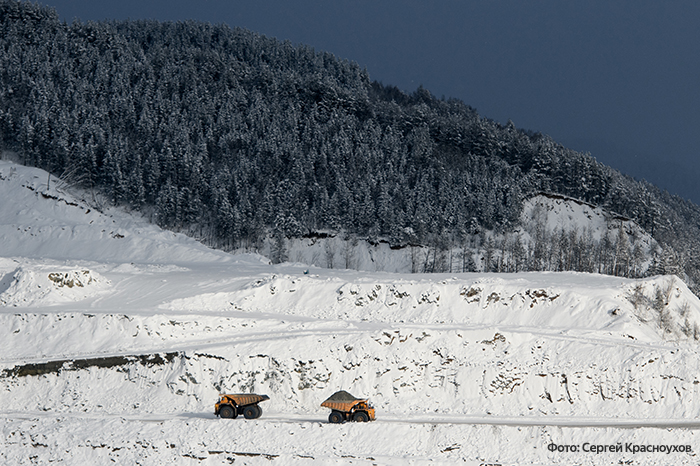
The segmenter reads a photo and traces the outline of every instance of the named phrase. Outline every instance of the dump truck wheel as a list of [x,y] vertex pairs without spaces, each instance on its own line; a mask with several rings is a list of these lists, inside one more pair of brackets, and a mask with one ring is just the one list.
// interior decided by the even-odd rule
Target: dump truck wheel
[[359,411],[354,414],[353,419],[356,422],[367,422],[369,421],[369,417],[367,413],[363,411]]
[[244,417],[247,419],[254,419],[259,416],[258,415],[258,410],[256,406],[254,405],[249,405],[244,408],[243,413]]
[[237,413],[235,409],[230,406],[226,405],[227,406],[222,406],[219,411],[219,414],[221,418],[235,418]]
[[263,411],[261,406],[257,405],[254,405],[256,409],[257,413],[255,417],[256,419],[261,417]]
[[344,420],[344,415],[338,411],[332,411],[330,415],[329,416],[329,422],[332,423],[342,423]]

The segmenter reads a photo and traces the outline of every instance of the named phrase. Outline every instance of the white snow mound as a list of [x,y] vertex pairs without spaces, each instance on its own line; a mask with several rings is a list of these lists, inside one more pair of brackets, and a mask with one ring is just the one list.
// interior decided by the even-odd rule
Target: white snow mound
[[0,290],[4,289],[2,284],[9,282],[9,286],[0,293],[0,304],[5,306],[20,307],[28,307],[40,305],[50,305],[66,302],[79,301],[102,294],[110,288],[110,282],[99,274],[87,269],[61,269],[40,267],[33,269],[25,267],[18,267],[10,278],[3,278],[0,282]]

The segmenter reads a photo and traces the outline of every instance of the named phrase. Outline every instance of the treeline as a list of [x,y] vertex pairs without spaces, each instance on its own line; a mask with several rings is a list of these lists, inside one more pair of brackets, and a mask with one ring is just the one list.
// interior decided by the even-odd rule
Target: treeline
[[609,231],[597,240],[588,228],[581,231],[577,229],[548,231],[538,224],[530,225],[531,235],[526,238],[518,233],[508,233],[491,237],[472,237],[471,241],[462,246],[459,256],[462,261],[462,271],[476,271],[476,264],[471,264],[469,256],[481,254],[482,266],[479,270],[490,272],[555,271],[571,271],[603,274],[634,278],[659,274],[669,274],[684,275],[681,260],[673,250],[665,250],[657,245],[652,245],[651,250],[646,250],[642,243],[626,232],[626,226],[621,225]]
[[[511,232],[496,234],[489,232],[463,235],[457,244],[446,238],[440,238],[429,246],[411,246],[404,248],[410,256],[410,270],[415,273],[491,272],[510,273],[529,271],[571,271],[603,274],[633,278],[662,274],[672,274],[684,276],[682,258],[672,249],[665,249],[656,244],[647,249],[634,233],[627,233],[628,225],[622,225],[611,229],[600,238],[595,238],[589,228],[547,231],[542,224],[532,223],[527,225],[528,235],[521,232]],[[343,243],[331,251],[326,247],[325,256],[309,261],[319,266],[331,268],[339,264],[342,269],[349,263],[351,268],[355,268],[356,256],[350,244]],[[308,258],[297,257],[302,263]]]
[[441,235],[428,245],[412,244],[403,246],[389,245],[385,239],[377,242],[361,241],[355,235],[323,233],[311,234],[302,238],[288,239],[281,234],[265,239],[261,252],[277,263],[289,260],[327,268],[346,268],[359,270],[425,273],[490,272],[509,273],[529,271],[570,271],[605,274],[633,278],[638,278],[650,275],[671,274],[683,276],[683,258],[671,248],[663,248],[657,243],[633,221],[620,218],[609,218],[606,225],[599,225],[592,229],[593,225],[548,228],[544,219],[531,211],[525,215],[520,228],[510,232],[481,231],[463,234],[455,241],[451,235]]
[[374,81],[358,65],[305,46],[294,46],[244,30],[198,22],[165,23],[150,21],[62,23],[54,10],[30,3],[0,0],[0,144],[21,154],[25,164],[37,166],[107,196],[111,202],[148,212],[160,226],[189,232],[215,246],[229,249],[259,247],[265,237],[290,238],[322,230],[341,231],[373,241],[384,237],[393,245],[423,244],[437,247],[444,240],[456,245],[479,229],[506,234],[518,226],[523,197],[542,191],[562,194],[600,205],[633,219],[668,248],[682,252],[684,271],[699,284],[697,251],[700,234],[700,208],[649,184],[633,180],[583,154],[564,148],[547,136],[490,121],[459,100],[438,100],[422,87],[410,94]]

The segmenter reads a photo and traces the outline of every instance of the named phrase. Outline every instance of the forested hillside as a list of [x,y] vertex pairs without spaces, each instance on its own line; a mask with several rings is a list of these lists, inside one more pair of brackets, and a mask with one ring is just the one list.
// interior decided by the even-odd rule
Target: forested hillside
[[[695,290],[700,282],[700,208],[643,181],[633,180],[585,155],[565,148],[547,136],[489,120],[459,100],[436,99],[423,87],[410,94],[371,80],[367,71],[352,63],[306,46],[295,46],[245,30],[198,22],[170,23],[147,21],[63,23],[54,10],[25,2],[0,0],[0,149],[16,151],[24,164],[37,166],[105,197],[109,202],[141,210],[161,226],[188,233],[215,247],[255,249],[270,237],[274,243],[273,260],[283,260],[286,240],[332,232],[371,241],[386,240],[394,247],[425,245],[440,251],[462,246],[488,231],[504,235],[519,229],[523,201],[539,192],[561,194],[603,207],[634,221],[661,243],[650,268],[571,264],[569,269],[630,275],[661,272],[683,274]],[[524,244],[520,270],[552,268],[536,256],[535,246]],[[621,252],[621,239],[586,244],[610,255]],[[569,248],[583,240],[575,234],[569,238]],[[633,240],[625,253],[632,255]]]

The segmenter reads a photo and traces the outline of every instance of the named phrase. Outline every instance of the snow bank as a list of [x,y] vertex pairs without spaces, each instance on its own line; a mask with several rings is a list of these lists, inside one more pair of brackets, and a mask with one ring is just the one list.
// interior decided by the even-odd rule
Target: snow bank
[[86,269],[53,268],[41,267],[30,269],[23,267],[19,267],[11,274],[11,278],[4,277],[0,283],[0,306],[25,307],[40,305],[51,305],[63,302],[78,301],[102,294],[108,290],[111,283],[97,273]]

